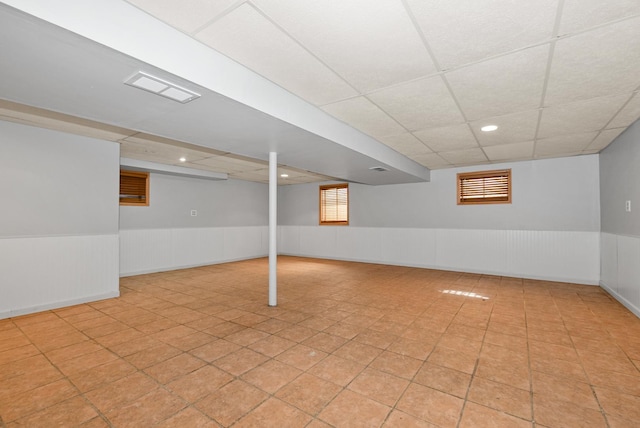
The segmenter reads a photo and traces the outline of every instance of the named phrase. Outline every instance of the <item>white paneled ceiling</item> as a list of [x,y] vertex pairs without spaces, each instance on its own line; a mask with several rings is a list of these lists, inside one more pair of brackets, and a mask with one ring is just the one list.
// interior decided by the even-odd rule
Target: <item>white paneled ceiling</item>
[[[262,75],[270,76],[273,81],[281,86],[315,104],[324,104],[350,96],[356,96],[357,92],[329,68],[280,29],[264,18],[261,14],[248,4],[243,4],[218,20],[215,25],[209,26],[198,33],[196,38]],[[253,28],[252,32],[247,32],[245,28]]]
[[424,129],[413,133],[434,152],[442,152],[460,149],[477,148],[477,142],[472,132],[467,124],[461,124],[445,127]]
[[[428,168],[436,168],[598,153],[640,116],[640,0],[375,0],[333,0],[311,1],[287,0],[121,0],[112,3],[137,8],[174,29],[176,40],[186,37],[239,63],[323,111]],[[230,143],[207,150],[197,148],[205,134],[184,132],[165,141],[127,129],[69,120],[9,103],[0,106],[0,118],[70,127],[77,133],[95,126],[95,135],[122,143],[126,157],[179,165],[174,156],[186,156],[185,166],[228,173],[230,177],[256,181],[268,180],[265,161],[230,157]],[[290,165],[289,183],[329,179],[330,174]],[[498,125],[498,130],[488,134],[480,129],[487,124]],[[291,141],[292,160],[302,159]],[[245,139],[256,138],[247,129],[239,128]],[[318,148],[315,158],[321,158],[325,148]],[[246,87],[247,94],[256,88]]]
[[375,138],[380,138],[401,133],[406,130],[402,126],[387,113],[365,97],[357,97],[324,106],[323,108],[326,112]]
[[[195,31],[191,25],[188,33],[399,152],[431,168],[592,153],[607,146],[614,129],[625,128],[640,117],[640,1],[636,0],[459,0],[437,1],[413,0],[331,0],[308,2],[293,0],[250,0],[231,2],[220,1],[220,15]],[[150,1],[131,1],[151,14],[182,30],[185,25],[178,21],[185,2],[165,0],[152,7]],[[479,129],[488,123],[500,126],[494,133],[484,133]],[[202,16],[208,16],[209,10],[195,1],[189,8],[202,7]],[[243,21],[240,16],[250,9],[253,19]]]
[[371,93],[368,97],[389,115],[394,118],[409,131],[414,131],[433,127],[437,127],[464,122],[464,119],[451,96],[446,85],[439,76],[415,80]]
[[515,1],[511,0],[456,0],[438,1],[408,0],[409,8],[408,12],[414,15],[440,67],[447,69],[479,61],[496,55],[511,52],[547,40],[552,36],[558,4],[558,0]]
[[401,0],[348,0],[299,1],[293,0],[278,1],[268,0],[249,1],[264,13],[264,17],[287,32],[297,42],[319,58],[346,80],[363,93],[430,74],[436,70],[417,29],[416,29]]

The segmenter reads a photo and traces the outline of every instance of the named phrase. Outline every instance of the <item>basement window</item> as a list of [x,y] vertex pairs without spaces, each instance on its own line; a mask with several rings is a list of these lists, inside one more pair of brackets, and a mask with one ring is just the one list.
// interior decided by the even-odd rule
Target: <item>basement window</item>
[[348,225],[349,221],[348,214],[349,214],[348,199],[348,183],[343,184],[327,185],[321,185],[319,188],[319,203],[320,209],[319,218],[320,218],[319,225]]
[[486,204],[511,203],[511,168],[504,170],[480,171],[477,172],[463,173],[457,174],[458,189],[457,192],[457,201],[458,205]]
[[121,206],[149,206],[149,172],[144,172],[121,170],[120,173],[120,194],[119,198]]

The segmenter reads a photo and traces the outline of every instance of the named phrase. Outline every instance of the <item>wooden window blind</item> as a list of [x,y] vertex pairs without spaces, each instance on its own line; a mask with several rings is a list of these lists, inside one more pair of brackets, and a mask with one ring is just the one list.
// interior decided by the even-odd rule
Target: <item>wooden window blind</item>
[[457,196],[457,201],[458,205],[478,204],[511,203],[511,169],[501,170],[483,171],[457,174],[458,187]]
[[348,184],[329,185],[323,185],[319,187],[320,197],[320,225],[348,225],[348,216],[349,212],[348,201]]
[[149,172],[141,172],[121,170],[120,173],[120,205],[145,206],[149,205]]

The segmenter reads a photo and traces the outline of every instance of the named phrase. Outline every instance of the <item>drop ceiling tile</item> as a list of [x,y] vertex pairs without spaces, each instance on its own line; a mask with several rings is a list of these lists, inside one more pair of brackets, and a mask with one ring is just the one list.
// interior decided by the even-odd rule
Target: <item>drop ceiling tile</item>
[[543,109],[538,138],[543,138],[561,135],[575,134],[599,130],[605,126],[620,109],[628,99],[628,94],[596,98],[583,101],[553,106]]
[[640,14],[640,2],[636,0],[564,0],[559,35],[580,31],[609,22],[627,17]]
[[503,115],[519,111],[531,110],[539,107],[541,99],[549,46],[542,45],[486,61],[453,71],[445,75],[467,118],[471,120]]
[[397,151],[407,156],[425,154],[431,153],[431,150],[411,133],[406,133],[397,135],[384,137],[380,139],[380,141]]
[[430,154],[426,154],[422,155],[412,156],[412,159],[430,169],[435,169],[448,168],[452,166],[449,162],[445,160],[437,154],[434,153]]
[[569,157],[582,155],[589,154],[593,154],[583,150],[577,150],[579,151],[568,152],[564,152],[559,155],[557,154],[539,155],[535,155],[535,159],[537,160],[544,159],[549,159],[561,157]]
[[640,85],[640,43],[634,42],[640,39],[640,18],[634,18],[560,40],[556,43],[552,63],[545,101],[545,105],[551,106],[568,102],[620,93],[630,93]]
[[598,132],[591,132],[587,133],[584,133],[560,136],[536,140],[534,155],[535,158],[540,158],[572,155],[576,153],[579,153],[586,149],[596,136]]
[[[155,153],[145,153],[138,150],[132,150],[121,145],[121,149],[120,156],[123,158],[127,158],[157,163],[169,165],[175,164],[175,158],[172,156],[163,155]],[[186,167],[191,167],[188,165],[182,165]],[[222,171],[215,171],[218,172],[224,172]]]
[[254,0],[253,3],[282,27],[292,36],[363,93],[397,83],[434,73],[435,68],[417,31],[400,1],[340,0],[308,1],[288,1]]
[[324,182],[328,181],[337,180],[332,178],[321,175],[313,174],[302,176],[291,179],[292,178],[283,179],[279,179],[278,182],[279,185],[295,184],[314,183]]
[[617,128],[615,129],[610,129],[602,131],[595,139],[584,151],[594,151],[598,152],[605,148],[623,132],[627,128]]
[[478,144],[472,132],[467,124],[461,124],[459,125],[436,128],[424,129],[413,134],[435,152],[440,152],[468,148],[477,148]]
[[579,154],[583,155],[594,154],[599,153],[600,150],[596,150],[586,149],[579,153]]
[[[286,166],[278,166],[278,179],[280,184],[283,183],[299,183],[314,182],[331,180],[333,178],[303,170]],[[285,179],[279,176],[284,173],[289,175]]]
[[127,0],[127,1],[159,19],[178,29],[188,33],[191,33],[216,17],[232,6],[238,0],[218,0],[214,1],[206,0],[190,0],[186,2],[182,0]]
[[197,155],[196,157],[200,156],[205,157],[226,155],[228,153],[208,147],[204,147],[154,135],[138,132],[119,140],[122,143],[136,143],[144,147],[146,146],[154,150],[173,150],[178,149],[184,154],[188,154],[192,153]]
[[494,145],[484,147],[484,151],[489,159],[489,160],[494,162],[501,161],[513,161],[527,159],[531,159],[533,154],[534,144],[532,140],[518,143]]
[[262,169],[264,170],[259,170],[239,172],[233,172],[228,174],[228,178],[234,179],[250,181],[258,182],[267,183],[269,182],[269,178],[268,169]]
[[455,0],[439,1],[407,0],[441,68],[446,69],[510,51],[549,39],[552,35],[558,0],[515,1],[511,0],[495,0],[488,2],[473,0]]
[[279,166],[277,172],[279,177],[282,174],[287,174],[288,176],[287,178],[291,179],[295,178],[302,177],[309,174],[309,172],[304,171],[293,168],[287,167]]
[[388,88],[368,94],[368,98],[389,114],[410,131],[433,127],[444,126],[464,122],[464,118],[441,77],[434,77],[421,79]]
[[237,159],[229,156],[215,156],[204,159],[192,161],[192,163],[215,168],[219,168],[220,172],[225,172],[229,174],[239,172],[248,172],[260,170],[265,168],[266,162],[256,161],[249,161],[241,159]]
[[442,158],[454,165],[458,166],[474,164],[480,164],[487,163],[487,158],[484,153],[480,148],[473,148],[467,149],[445,152],[438,153]]
[[[278,167],[278,177],[277,181],[278,185],[286,185],[307,183],[322,182],[330,180],[332,178],[321,175],[308,172],[302,173],[297,170],[293,170],[286,168]],[[236,172],[229,174],[229,178],[265,183],[269,182],[269,168],[264,168],[259,170],[243,172]],[[285,178],[279,176],[282,172],[291,174],[290,176]]]
[[201,169],[211,171],[228,174],[230,178],[232,174],[236,174],[242,172],[237,170],[237,169],[221,160],[211,164],[203,164],[191,163],[186,166],[197,169]]
[[260,14],[248,4],[244,4],[199,32],[196,37],[208,45],[286,89],[314,104],[321,105],[351,96],[358,95],[356,91],[331,70]]
[[[471,122],[471,126],[481,145],[485,146],[499,145],[529,141],[533,141],[537,127],[539,112],[538,110],[531,110],[502,116],[494,117]],[[498,130],[490,132],[482,132],[481,128],[487,125],[498,125]]]
[[626,127],[630,125],[640,118],[640,96],[637,92],[635,95],[629,102],[614,118],[607,126],[607,128],[613,128]]
[[373,137],[377,138],[404,133],[407,131],[372,102],[363,97],[354,98],[323,106],[323,110],[337,118]]
[[202,160],[214,155],[208,153],[159,143],[146,140],[142,141],[133,141],[129,138],[121,140],[120,156],[126,158],[130,158],[168,164],[182,165],[183,163],[178,160],[184,156],[189,162]]
[[[278,185],[286,185],[308,183],[326,181],[327,177],[311,173],[303,174],[298,173],[295,177],[290,176],[286,178],[283,178],[278,175],[277,182]],[[269,183],[269,168],[244,172],[236,172],[229,174],[229,178],[250,181],[265,183]],[[284,168],[278,168],[279,175],[282,171],[294,174],[293,172]]]

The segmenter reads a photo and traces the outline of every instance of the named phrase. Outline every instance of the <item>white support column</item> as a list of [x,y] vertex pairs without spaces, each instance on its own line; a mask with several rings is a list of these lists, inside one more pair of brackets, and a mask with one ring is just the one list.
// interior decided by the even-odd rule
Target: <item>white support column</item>
[[269,306],[277,306],[277,179],[277,152],[270,152],[269,155],[269,302]]

